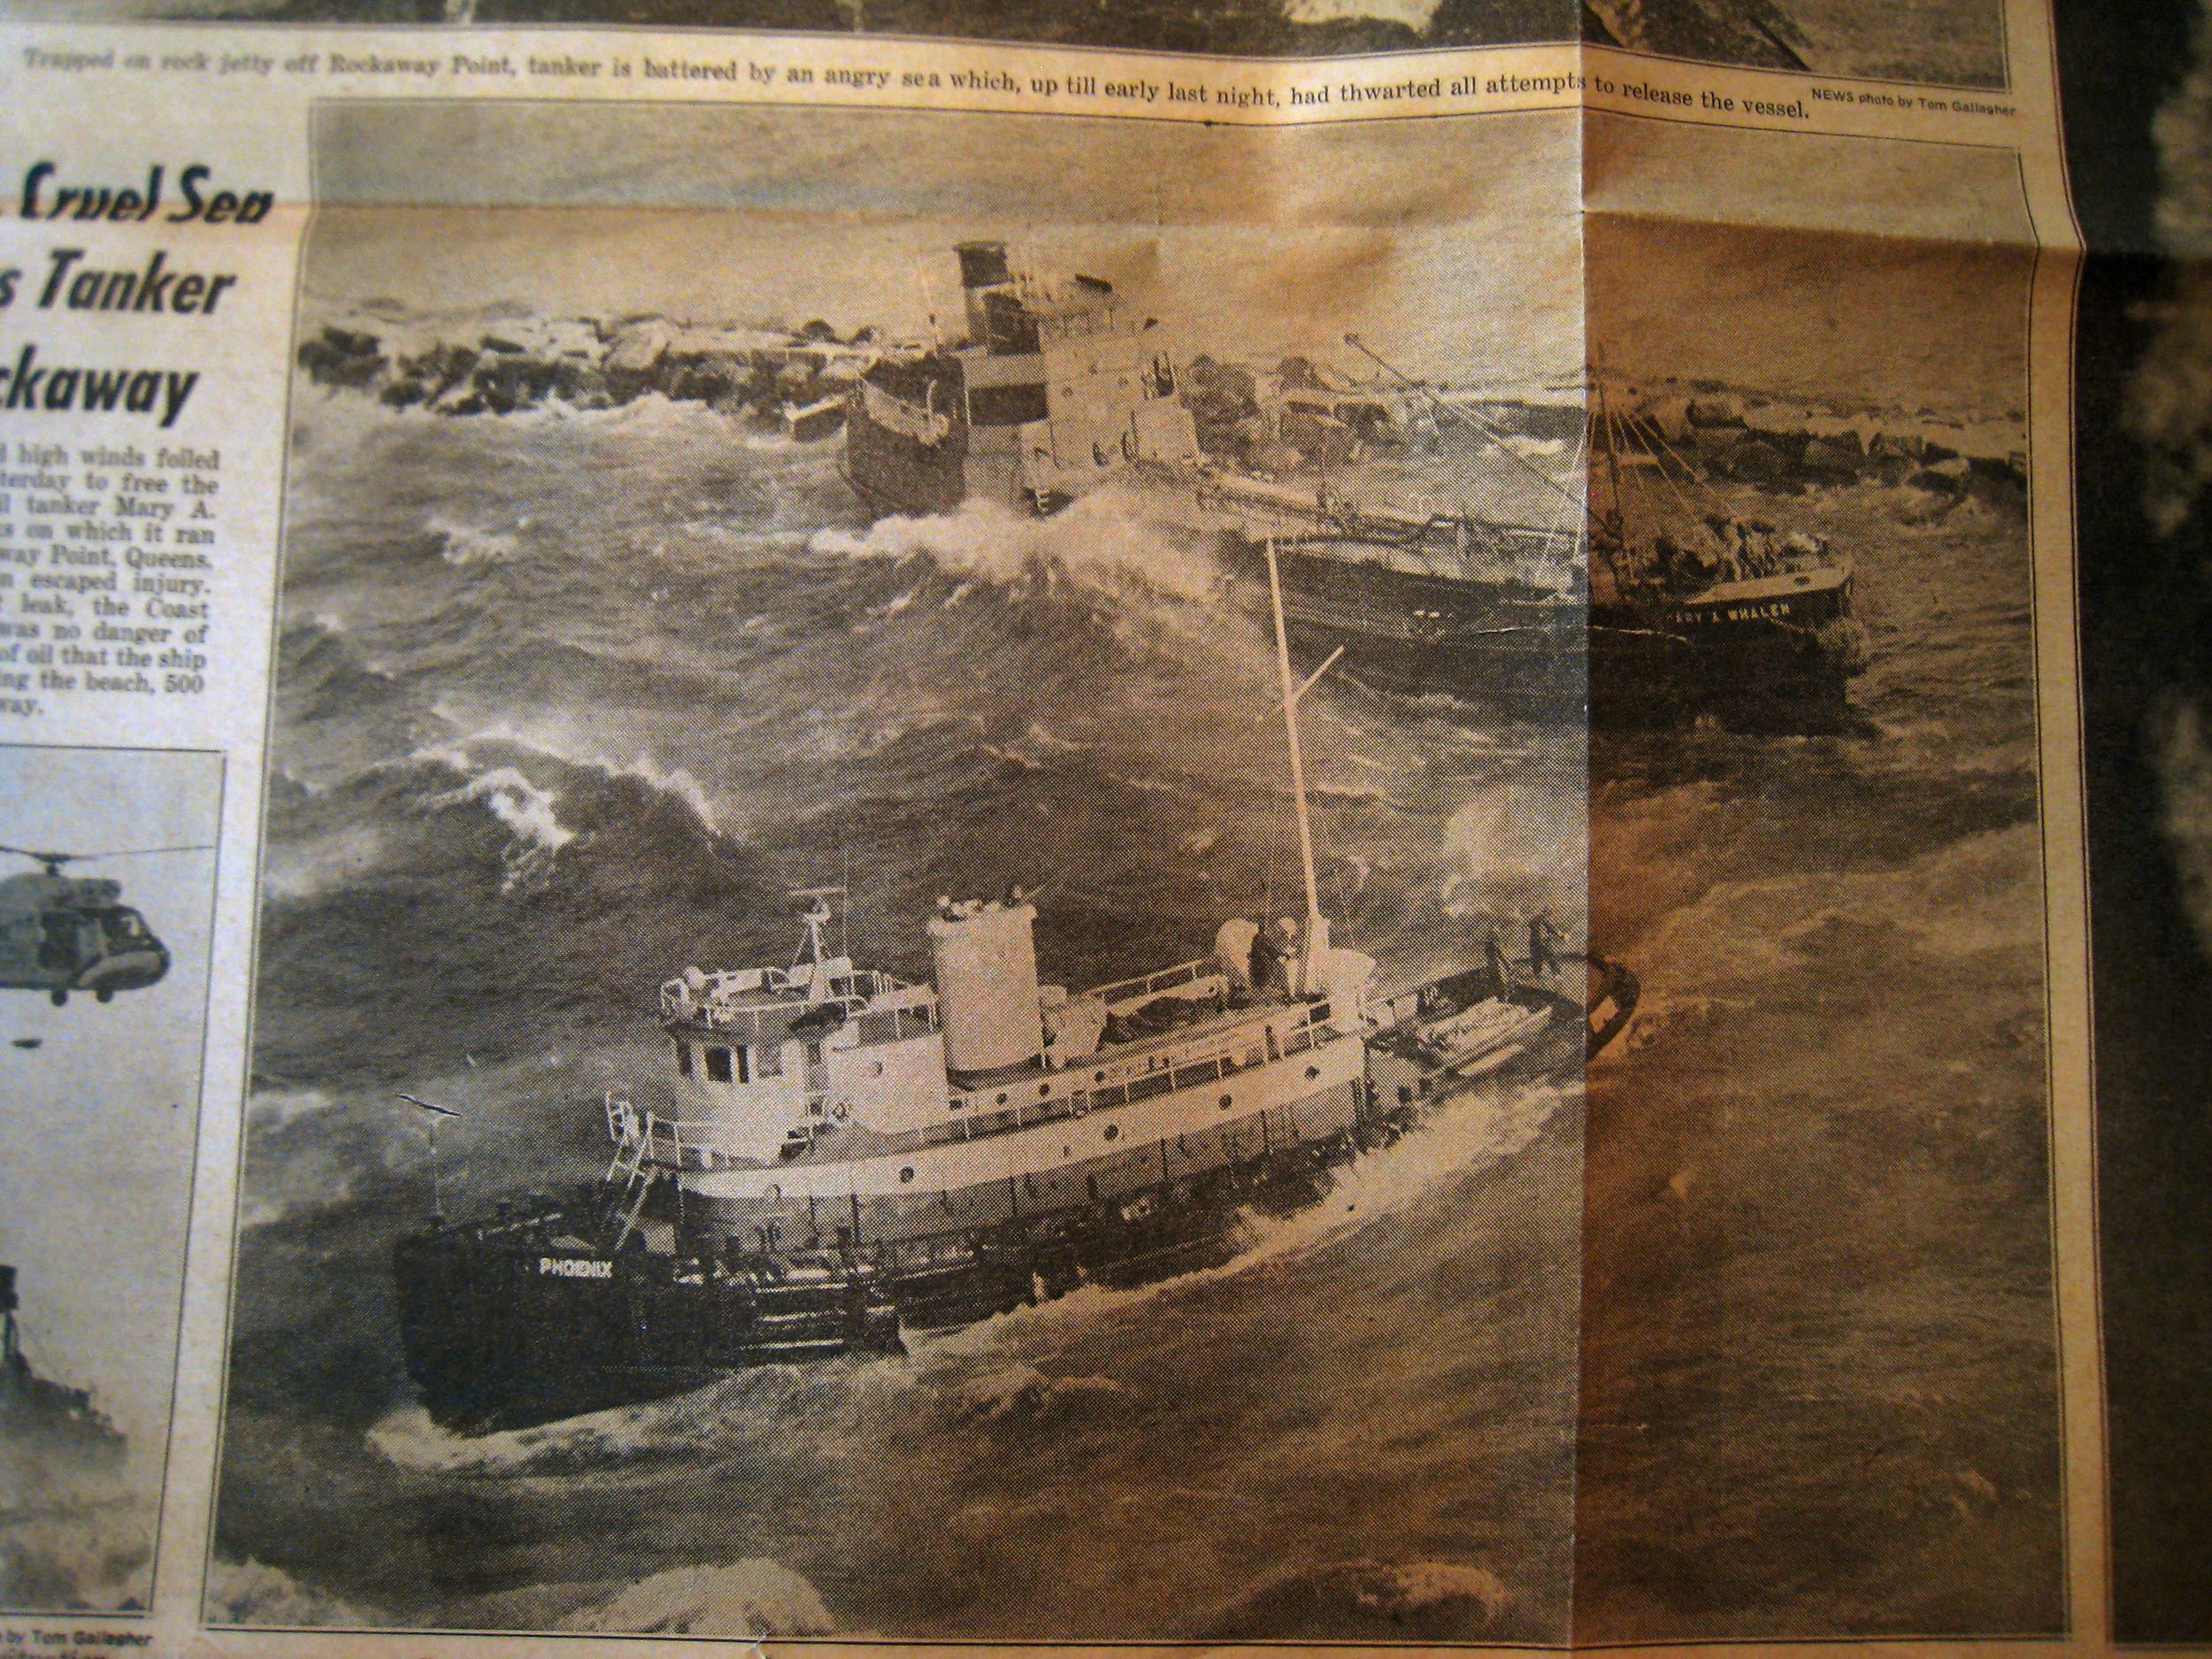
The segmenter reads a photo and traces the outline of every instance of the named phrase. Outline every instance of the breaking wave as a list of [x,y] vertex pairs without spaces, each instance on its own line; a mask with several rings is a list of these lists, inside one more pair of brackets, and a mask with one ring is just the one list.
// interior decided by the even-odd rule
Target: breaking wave
[[603,1603],[565,1617],[558,1627],[565,1631],[660,1635],[690,1635],[749,1639],[818,1637],[833,1633],[833,1624],[818,1593],[803,1577],[774,1561],[752,1559],[719,1566],[691,1566],[659,1573],[625,1588]]
[[1019,1341],[1219,1283],[1339,1245],[1374,1222],[1399,1218],[1446,1192],[1468,1172],[1493,1166],[1527,1149],[1562,1108],[1578,1097],[1578,1087],[1487,1080],[1465,1086],[1440,1101],[1432,1113],[1395,1143],[1363,1154],[1348,1167],[1333,1172],[1333,1182],[1325,1198],[1285,1217],[1245,1213],[1239,1221],[1237,1254],[1226,1263],[1128,1290],[1087,1285],[1055,1301],[1021,1307],[958,1330],[931,1335],[914,1343],[917,1364],[987,1356]]
[[2040,836],[2035,826],[2024,825],[1962,839],[1893,870],[1793,876],[1717,885],[1699,903],[1669,916],[1641,949],[1654,964],[1646,987],[1659,997],[1695,988],[1737,987],[1778,972],[1801,969],[1825,949],[1839,929],[1863,929],[1897,939],[1916,951],[1939,958],[2039,944],[2040,910],[2021,901],[2040,880]]
[[1209,1619],[1203,1635],[1216,1641],[1255,1638],[1404,1642],[1464,1642],[1493,1636],[1517,1598],[1487,1565],[1426,1560],[1397,1566],[1368,1559],[1278,1570]]
[[203,1617],[211,1625],[294,1628],[377,1626],[389,1622],[375,1609],[331,1595],[299,1581],[280,1570],[250,1557],[241,1562],[218,1555],[211,1561],[204,1587]]
[[1008,584],[1041,569],[1061,572],[1110,595],[1158,594],[1190,601],[1208,601],[1218,588],[1219,572],[1204,550],[1145,514],[1141,495],[1110,488],[1093,493],[1049,519],[1027,517],[997,503],[972,498],[949,513],[924,517],[890,516],[860,531],[823,530],[812,538],[814,550],[852,557],[904,559],[925,553],[941,568],[958,575]]

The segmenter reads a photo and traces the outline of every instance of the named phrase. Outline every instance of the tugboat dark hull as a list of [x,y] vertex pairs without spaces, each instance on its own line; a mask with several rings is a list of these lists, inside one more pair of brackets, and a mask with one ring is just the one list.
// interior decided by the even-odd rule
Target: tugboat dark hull
[[1434,1102],[1473,1075],[1573,1077],[1633,1003],[1633,980],[1599,964],[1586,1003],[1535,921],[1529,938],[1543,972],[1517,975],[1491,942],[1488,967],[1374,999],[1372,960],[1316,940],[1291,964],[1248,920],[1223,924],[1210,956],[1070,996],[1033,990],[1033,907],[945,901],[929,924],[938,987],[926,989],[822,951],[826,894],[809,888],[800,967],[687,972],[661,987],[678,1074],[727,1118],[664,1116],[616,1089],[600,1102],[613,1156],[603,1177],[566,1205],[534,1198],[467,1225],[434,1225],[396,1246],[400,1333],[408,1367],[433,1417],[463,1433],[511,1427],[686,1391],[736,1369],[902,1349],[902,1331],[957,1327],[1090,1284],[1135,1286],[1227,1262],[1248,1244],[1251,1217],[1306,1210],[1332,1192],[1338,1166],[1401,1135]]
[[[1093,1202],[1070,1205],[981,1227],[857,1244],[841,1228],[832,1248],[714,1256],[711,1238],[677,1238],[673,1252],[598,1248],[584,1240],[623,1236],[627,1215],[621,1187],[588,1189],[569,1207],[542,1202],[492,1223],[435,1228],[402,1239],[394,1253],[402,1340],[409,1371],[433,1419],[458,1433],[511,1429],[685,1393],[746,1367],[903,1349],[900,1332],[954,1329],[1091,1284],[1126,1289],[1225,1263],[1247,1246],[1252,1215],[1292,1215],[1317,1202],[1333,1187],[1335,1171],[1364,1151],[1395,1141],[1455,1083],[1441,1068],[1417,1065],[1392,1073],[1418,1087],[1367,1088],[1352,1125],[1314,1138],[1263,1138],[1253,1156]],[[1501,1075],[1571,1075],[1625,1025],[1636,1004],[1635,979],[1617,963],[1591,961],[1587,1009],[1563,988],[1522,984],[1513,1000],[1553,1017]],[[1439,1010],[1496,995],[1486,969],[1439,981],[1418,994]],[[675,1222],[649,1203],[636,1209],[662,1227]]]
[[[1090,1284],[1130,1288],[1227,1263],[1245,1246],[1250,1214],[1294,1214],[1327,1194],[1336,1168],[1404,1132],[1411,1112],[1371,1110],[1354,1131],[1270,1149],[1248,1162],[1130,1194],[1114,1202],[1051,1211],[1008,1225],[818,1252],[742,1259],[734,1272],[709,1256],[583,1247],[575,1232],[621,1227],[614,1205],[592,1215],[593,1194],[572,1209],[547,1206],[493,1224],[435,1229],[401,1239],[394,1255],[403,1350],[426,1409],[439,1425],[463,1434],[511,1429],[687,1392],[747,1366],[797,1363],[848,1354],[902,1352],[900,1332],[956,1328]],[[779,1280],[797,1259],[813,1263],[804,1281]]]
[[751,1365],[800,1363],[855,1351],[897,1351],[897,1318],[872,1274],[842,1263],[795,1276],[782,1263],[729,1273],[710,1262],[583,1248],[563,1233],[571,1217],[546,1208],[520,1221],[426,1232],[401,1239],[394,1254],[402,1342],[409,1370],[433,1419],[462,1433],[512,1428],[687,1392]]

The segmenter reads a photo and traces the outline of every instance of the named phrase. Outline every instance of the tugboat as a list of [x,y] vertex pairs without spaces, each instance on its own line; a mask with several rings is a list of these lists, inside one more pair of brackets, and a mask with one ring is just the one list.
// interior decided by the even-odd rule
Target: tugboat
[[1314,679],[1294,686],[1279,603],[1277,642],[1307,902],[1303,924],[1225,921],[1209,956],[1077,993],[1040,982],[1032,905],[1018,889],[996,900],[941,901],[926,924],[934,986],[858,967],[825,942],[837,888],[803,891],[804,941],[794,966],[684,972],[658,993],[680,1111],[667,1118],[616,1090],[601,1102],[611,1152],[603,1179],[565,1203],[535,1199],[464,1226],[434,1222],[396,1246],[400,1328],[409,1371],[434,1419],[461,1432],[510,1427],[688,1390],[739,1366],[901,1348],[904,1333],[957,1326],[1090,1283],[1135,1284],[1226,1261],[1237,1252],[1248,1211],[1292,1211],[1327,1192],[1334,1168],[1400,1135],[1459,1076],[1575,1075],[1633,1011],[1635,980],[1620,966],[1593,958],[1586,999],[1555,961],[1518,971],[1494,946],[1486,965],[1386,995],[1374,990],[1375,961],[1332,944],[1317,896],[1295,705]]

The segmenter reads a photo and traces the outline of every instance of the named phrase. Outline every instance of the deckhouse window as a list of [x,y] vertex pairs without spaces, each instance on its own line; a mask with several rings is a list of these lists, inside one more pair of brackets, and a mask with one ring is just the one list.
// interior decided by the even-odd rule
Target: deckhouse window
[[680,1039],[673,1043],[677,1069],[680,1076],[689,1079],[694,1074],[694,1064],[690,1046]]
[[706,1079],[710,1082],[726,1083],[748,1080],[742,1076],[744,1050],[718,1046],[709,1046],[704,1048],[704,1067]]

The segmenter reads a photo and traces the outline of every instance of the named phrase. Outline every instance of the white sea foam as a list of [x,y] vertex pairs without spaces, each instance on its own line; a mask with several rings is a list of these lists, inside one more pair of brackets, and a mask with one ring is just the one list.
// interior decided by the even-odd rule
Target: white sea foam
[[270,841],[265,848],[262,872],[263,893],[271,899],[299,900],[311,897],[354,879],[382,862],[384,834],[373,826],[357,823],[341,826],[326,833],[301,841]]
[[342,1103],[321,1089],[311,1088],[297,1090],[256,1090],[247,1100],[247,1120],[254,1129],[262,1131],[280,1128],[302,1118],[325,1112]]
[[959,1388],[955,1406],[961,1417],[987,1423],[1018,1417],[1042,1422],[1093,1408],[1117,1408],[1127,1396],[1124,1384],[1105,1376],[1049,1378],[1031,1365],[1017,1363],[969,1378]]
[[515,834],[506,853],[503,889],[511,891],[542,877],[554,856],[577,834],[558,822],[558,795],[539,786],[511,766],[497,766],[480,773],[460,787],[432,797],[426,804],[437,808],[480,802]]
[[241,1562],[218,1555],[210,1563],[204,1588],[203,1616],[209,1624],[286,1628],[376,1626],[390,1622],[373,1609],[336,1598],[292,1578],[281,1570],[250,1558]]
[[463,566],[502,564],[511,558],[520,544],[513,533],[465,525],[434,515],[426,522],[426,528],[441,541],[441,557],[449,565]]
[[1133,583],[1152,591],[1190,599],[1206,599],[1215,589],[1217,572],[1210,559],[1186,547],[1143,515],[1141,497],[1108,488],[1091,495],[1051,518],[1034,519],[994,502],[972,498],[949,513],[916,518],[893,514],[860,533],[831,529],[817,532],[810,543],[818,553],[898,559],[926,553],[943,570],[1003,584],[1033,570],[1061,571],[1098,590],[1118,594]]
[[693,1565],[659,1573],[625,1588],[603,1603],[577,1611],[561,1621],[562,1630],[607,1633],[673,1634],[759,1639],[825,1636],[833,1632],[833,1624],[818,1592],[802,1575],[772,1560],[748,1559],[724,1565]]
[[[709,829],[721,832],[720,806],[696,776],[680,765],[668,765],[641,749],[624,760],[607,751],[581,719],[561,718],[526,723],[505,719],[474,725],[469,731],[443,743],[419,747],[410,759],[435,761],[465,774],[477,772],[478,764],[472,751],[476,746],[507,746],[541,755],[572,767],[599,771],[610,776],[633,778],[684,801]],[[441,703],[433,711],[452,725],[461,724],[456,713]]]

